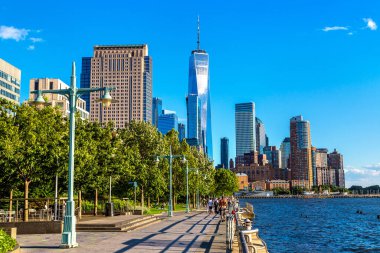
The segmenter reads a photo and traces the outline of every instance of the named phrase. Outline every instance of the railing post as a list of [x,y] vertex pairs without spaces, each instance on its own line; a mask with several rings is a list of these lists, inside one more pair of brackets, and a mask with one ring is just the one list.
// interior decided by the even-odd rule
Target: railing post
[[233,246],[234,232],[234,225],[233,220],[234,222],[234,217],[232,214],[228,214],[226,217],[226,238],[227,250],[230,252],[232,252]]

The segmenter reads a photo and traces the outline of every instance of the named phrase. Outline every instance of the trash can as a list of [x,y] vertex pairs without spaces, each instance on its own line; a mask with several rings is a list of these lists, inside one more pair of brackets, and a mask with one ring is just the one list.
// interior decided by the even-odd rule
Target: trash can
[[114,216],[114,203],[110,202],[111,203],[106,203],[106,216]]

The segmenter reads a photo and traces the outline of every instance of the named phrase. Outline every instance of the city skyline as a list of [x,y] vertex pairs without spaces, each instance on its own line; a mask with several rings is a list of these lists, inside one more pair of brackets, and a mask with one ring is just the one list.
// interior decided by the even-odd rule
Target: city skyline
[[[62,4],[55,20],[40,15],[33,19],[19,18],[28,15],[30,10],[45,10],[49,8],[40,3],[24,3],[17,17],[8,11],[16,8],[16,3],[3,3],[0,36],[0,58],[22,70],[21,102],[28,97],[27,85],[30,79],[40,77],[59,78],[67,84],[70,76],[68,65],[74,60],[79,64],[82,56],[91,55],[92,46],[100,44],[148,43],[154,61],[153,86],[153,96],[161,97],[169,108],[177,111],[181,123],[186,123],[186,106],[184,99],[187,87],[188,53],[195,45],[194,33],[195,21],[198,13],[202,20],[202,43],[210,54],[210,65],[214,153],[219,155],[218,139],[226,135],[230,140],[231,157],[234,157],[235,148],[234,119],[234,104],[253,100],[257,107],[257,115],[264,123],[271,145],[279,146],[282,140],[289,136],[288,119],[300,113],[310,121],[314,146],[328,148],[330,152],[335,148],[344,154],[347,186],[354,184],[368,185],[380,182],[380,161],[377,155],[380,151],[377,144],[380,139],[378,128],[380,124],[379,106],[380,82],[379,49],[378,45],[379,33],[376,24],[380,18],[376,11],[380,6],[379,2],[341,4],[322,1],[317,4],[308,4],[298,1],[288,4],[277,1],[268,3],[244,3],[246,7],[242,11],[238,4],[230,6],[213,6],[209,3],[199,4],[187,3],[177,4],[163,3],[163,13],[155,13],[157,3],[150,4],[143,13],[149,17],[146,21],[141,19],[142,11],[131,11],[127,8],[104,6],[107,18],[99,23],[96,17],[85,13],[99,14],[94,6],[78,3],[74,11],[70,2]],[[63,27],[62,21],[68,13],[80,16],[78,20],[68,20]],[[121,13],[126,12],[123,18],[108,13]],[[186,7],[188,13],[175,12]],[[321,11],[326,14],[322,18],[317,14]],[[128,29],[124,29],[126,24],[132,24]],[[215,165],[220,160],[215,156]],[[366,22],[369,18],[375,23]]]

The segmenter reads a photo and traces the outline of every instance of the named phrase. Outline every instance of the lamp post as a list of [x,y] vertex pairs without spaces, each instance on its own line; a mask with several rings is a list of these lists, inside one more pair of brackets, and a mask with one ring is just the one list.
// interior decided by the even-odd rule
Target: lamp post
[[183,158],[183,161],[186,162],[186,159],[184,155],[173,155],[172,152],[172,148],[170,145],[170,152],[168,156],[156,156],[156,162],[158,163],[160,158],[165,158],[169,160],[169,194],[168,213],[168,217],[172,217],[173,215],[173,210],[172,191],[172,162],[173,158]]
[[48,94],[46,93],[64,95],[69,101],[70,113],[69,118],[70,122],[69,137],[69,153],[68,176],[68,199],[66,203],[66,209],[64,219],[64,226],[60,248],[69,248],[78,247],[78,244],[76,240],[76,228],[75,205],[73,197],[74,175],[74,158],[75,136],[75,116],[77,100],[82,94],[99,91],[104,91],[104,94],[102,98],[97,101],[102,102],[105,107],[109,106],[112,102],[116,102],[110,96],[109,92],[115,89],[110,87],[96,88],[77,88],[76,85],[75,62],[72,62],[72,71],[70,87],[68,89],[46,90],[37,90],[30,92],[38,95],[33,103],[38,106],[45,104],[42,94]]

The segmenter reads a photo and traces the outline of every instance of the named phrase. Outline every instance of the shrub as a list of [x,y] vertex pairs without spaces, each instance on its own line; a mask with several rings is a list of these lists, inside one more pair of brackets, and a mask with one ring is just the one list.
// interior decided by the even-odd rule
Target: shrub
[[0,229],[0,253],[5,253],[9,251],[13,250],[17,243],[15,239],[11,238],[6,232]]

